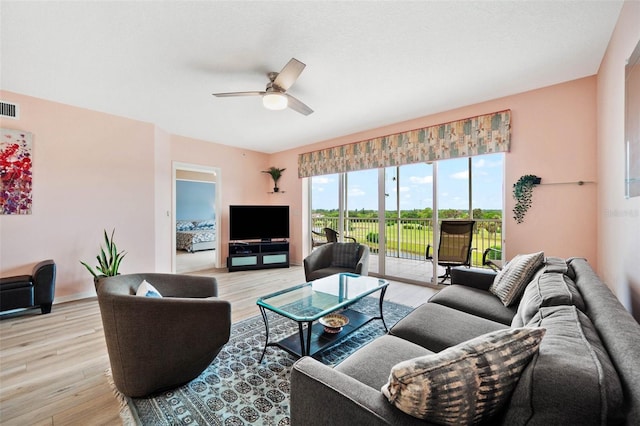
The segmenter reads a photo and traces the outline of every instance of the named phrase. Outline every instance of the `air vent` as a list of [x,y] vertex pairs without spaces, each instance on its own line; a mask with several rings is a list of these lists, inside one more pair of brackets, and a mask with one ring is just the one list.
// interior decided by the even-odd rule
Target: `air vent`
[[19,119],[19,106],[20,105],[4,101],[0,101],[0,117],[6,117],[14,119]]

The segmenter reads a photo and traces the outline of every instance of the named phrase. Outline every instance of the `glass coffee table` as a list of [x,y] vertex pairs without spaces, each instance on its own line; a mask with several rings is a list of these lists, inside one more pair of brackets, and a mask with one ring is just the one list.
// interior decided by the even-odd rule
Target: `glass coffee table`
[[[277,346],[295,356],[300,357],[307,355],[312,355],[338,343],[359,328],[373,320],[379,319],[387,332],[382,309],[384,296],[389,282],[383,279],[347,273],[340,273],[286,289],[258,298],[257,303],[265,323],[266,331],[265,346],[260,361],[261,363],[268,346]],[[298,322],[298,332],[276,342],[269,342],[269,324],[266,310]],[[347,307],[376,292],[380,292],[379,301],[379,316],[366,315]],[[322,324],[316,321],[328,315],[336,312],[348,318],[348,324],[344,325],[340,331],[327,332]]]

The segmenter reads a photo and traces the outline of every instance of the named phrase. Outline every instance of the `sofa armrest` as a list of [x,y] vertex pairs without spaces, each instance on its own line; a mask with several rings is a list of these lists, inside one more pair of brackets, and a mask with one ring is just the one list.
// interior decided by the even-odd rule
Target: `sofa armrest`
[[381,392],[325,365],[310,357],[303,357],[292,366],[291,375],[290,404],[291,426],[318,426],[343,424],[369,426],[378,425],[425,425],[425,422],[404,413],[394,407],[389,403]]
[[50,311],[50,307],[54,299],[56,274],[56,265],[53,260],[49,259],[40,262],[34,266],[32,274],[33,278],[34,288],[35,305],[45,305],[45,310]]
[[360,275],[368,275],[369,256],[370,250],[367,245],[361,244],[359,249],[360,253],[359,259],[356,265],[355,272]]
[[488,290],[493,283],[494,279],[497,274],[495,271],[489,269],[477,268],[455,267],[451,269],[451,284],[459,284],[484,290]]

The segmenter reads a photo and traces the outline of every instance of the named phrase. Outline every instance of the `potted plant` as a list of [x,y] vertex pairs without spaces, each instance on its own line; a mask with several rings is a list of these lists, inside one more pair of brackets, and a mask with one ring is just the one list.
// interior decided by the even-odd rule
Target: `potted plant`
[[100,276],[114,276],[118,275],[119,266],[126,253],[125,251],[118,252],[114,239],[115,228],[110,237],[104,229],[104,239],[106,247],[100,247],[100,252],[96,257],[98,264],[95,271],[86,263],[81,261],[80,263],[86,267],[89,272],[93,275],[95,283]]
[[516,204],[513,209],[514,218],[518,224],[524,222],[524,216],[532,204],[532,195],[534,186],[541,183],[541,178],[534,175],[525,175],[520,177],[518,181],[513,186],[513,196],[516,201]]
[[282,172],[286,170],[285,168],[280,169],[280,168],[275,167],[271,166],[268,170],[262,171],[262,173],[266,173],[270,175],[272,178],[274,182],[274,192],[279,192],[279,191],[278,184],[277,186],[278,181],[282,175]]

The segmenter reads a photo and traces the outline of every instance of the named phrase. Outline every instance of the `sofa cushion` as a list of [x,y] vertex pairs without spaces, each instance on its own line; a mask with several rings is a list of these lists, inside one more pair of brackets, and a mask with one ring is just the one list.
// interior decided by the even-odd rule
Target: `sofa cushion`
[[[563,273],[555,272],[547,272],[549,269],[545,266],[546,271],[536,276],[526,288],[519,304],[517,312],[511,323],[512,327],[520,327],[526,325],[535,315],[541,307],[545,307],[565,305],[574,305],[581,311],[585,310],[584,302],[573,280]],[[550,270],[557,270],[557,267]]]
[[332,261],[330,267],[338,267],[355,268],[355,266],[358,262],[359,243],[334,243]]
[[353,378],[377,390],[388,381],[389,376],[389,372],[393,366],[402,361],[416,357],[433,354],[433,352],[407,341],[391,335],[385,335],[376,339],[358,350],[335,367],[336,370]]
[[454,284],[444,288],[429,299],[429,302],[436,303],[488,319],[509,325],[512,321],[516,312],[516,306],[505,307],[500,299],[488,291],[462,285]]
[[518,255],[505,265],[505,266],[496,276],[494,282],[488,290],[500,298],[505,306],[509,306],[518,302],[526,286],[530,281],[533,274],[543,265],[544,256],[543,252],[531,253],[533,254]]
[[491,418],[508,400],[521,372],[536,352],[545,331],[540,328],[519,328],[502,330],[484,335],[445,350],[437,354],[424,356],[401,362],[393,367],[388,382],[380,389],[391,403],[407,414],[439,424],[476,424]]
[[618,375],[599,337],[596,329],[587,316],[573,306],[542,307],[528,325],[542,327],[547,330],[537,355],[522,373],[520,380],[514,390],[509,407],[505,413],[504,424],[577,424],[581,425],[600,424],[617,424],[622,411],[622,403],[624,399]]
[[481,335],[498,330],[508,328],[508,325],[486,319],[435,303],[425,303],[415,309],[392,328],[390,334],[412,342],[432,351],[437,352]]

